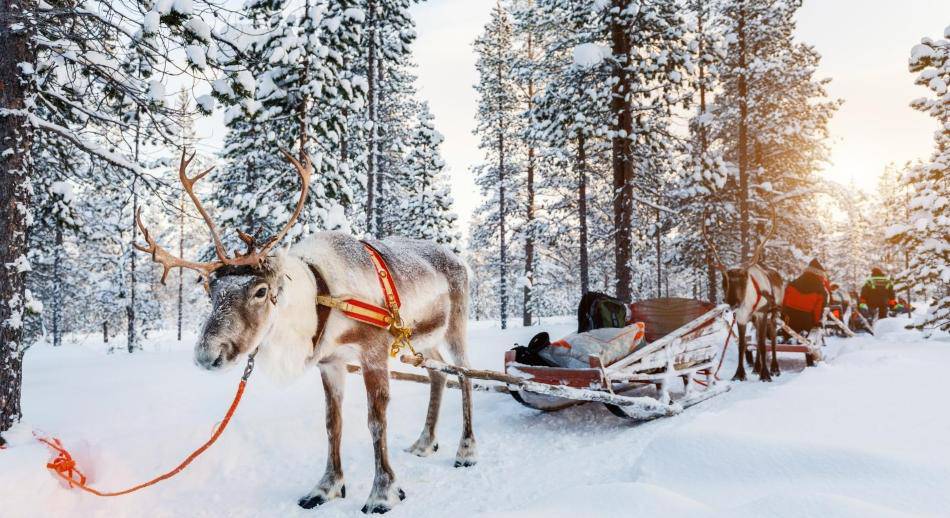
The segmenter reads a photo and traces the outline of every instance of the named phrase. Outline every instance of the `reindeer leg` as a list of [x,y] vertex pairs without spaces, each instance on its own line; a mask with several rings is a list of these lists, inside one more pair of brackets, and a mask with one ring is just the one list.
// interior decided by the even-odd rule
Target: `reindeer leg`
[[[748,342],[746,339],[746,346],[745,350],[744,359],[747,365],[754,368],[756,364],[755,359],[753,352],[749,346],[748,348]],[[740,362],[743,358],[740,355]],[[745,334],[742,336],[746,336]],[[745,327],[742,328],[745,329]]]
[[747,347],[747,353],[750,357],[753,368],[753,373],[759,375],[760,379],[761,379],[762,356],[759,348],[760,336],[759,318],[754,316],[752,322],[756,342],[755,346],[756,353],[754,358],[751,358],[751,348]]
[[341,410],[345,384],[344,380],[346,373],[345,366],[341,362],[319,363],[326,401],[326,426],[329,444],[327,461],[325,473],[319,483],[305,496],[298,501],[301,508],[310,509],[334,499],[345,497],[345,488],[340,455],[340,450],[342,431],[342,415]]
[[[476,441],[474,436],[472,420],[472,384],[469,378],[462,376],[458,376],[462,395],[462,434],[456,456],[454,467],[467,467],[475,465],[477,461]],[[446,336],[446,340],[450,354],[455,362],[464,367],[471,367],[467,354],[467,310],[464,303],[453,300],[453,311],[449,323]]]
[[767,332],[765,316],[761,315],[755,319],[756,327],[757,351],[756,357],[760,381],[772,382],[768,364],[768,351],[766,347],[766,336]]
[[776,377],[781,375],[780,368],[777,359],[777,331],[776,316],[773,312],[769,313],[768,329],[772,347],[771,374]]
[[[429,369],[430,385],[430,396],[428,410],[424,428],[416,442],[405,451],[420,457],[426,457],[437,451],[439,447],[435,432],[446,380],[446,374]],[[444,360],[436,348],[422,354],[427,357],[439,361]]]
[[387,358],[388,347],[384,344],[373,344],[364,349],[361,356],[361,362],[368,403],[368,424],[373,440],[375,459],[375,476],[371,493],[362,509],[363,513],[385,513],[405,497],[405,493],[395,485],[395,476],[389,464],[386,431],[386,412],[389,400],[389,376]]
[[463,376],[459,376],[459,382],[462,390],[463,408],[463,427],[462,436],[455,460],[455,467],[469,467],[475,465],[477,461],[476,446],[472,422],[472,384],[469,378]]
[[737,324],[738,352],[738,360],[739,358],[737,369],[732,379],[734,381],[746,381],[745,363],[746,347],[747,347],[746,340],[746,324]]

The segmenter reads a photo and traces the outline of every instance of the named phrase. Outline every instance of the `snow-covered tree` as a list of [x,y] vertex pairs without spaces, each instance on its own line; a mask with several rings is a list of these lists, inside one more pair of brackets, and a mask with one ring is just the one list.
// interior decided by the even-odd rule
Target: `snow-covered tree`
[[[230,85],[242,72],[237,62],[241,53],[220,17],[216,31],[209,25],[218,6],[211,0],[188,0],[148,3],[123,0],[49,3],[30,0],[13,0],[0,6],[0,17],[4,20],[0,34],[0,81],[4,86],[0,102],[0,224],[0,265],[0,302],[0,433],[10,427],[20,416],[19,397],[23,349],[23,314],[29,302],[23,278],[30,269],[26,253],[26,236],[32,219],[31,182],[41,172],[34,169],[33,142],[37,131],[69,142],[76,150],[124,170],[123,182],[138,178],[141,187],[151,191],[157,184],[126,144],[133,141],[135,149],[150,140],[173,143],[174,109],[166,102],[165,83],[174,74],[203,78],[220,73],[220,85]],[[240,95],[240,87],[230,89]]]
[[356,119],[365,130],[363,137],[366,181],[365,188],[365,232],[382,237],[387,231],[379,226],[383,226],[389,198],[386,193],[388,180],[399,167],[393,168],[391,161],[385,164],[388,135],[394,133],[401,121],[396,121],[396,128],[391,123],[394,109],[403,99],[398,92],[404,91],[399,84],[401,79],[395,70],[405,64],[410,55],[410,46],[416,36],[414,23],[407,9],[418,0],[362,0],[365,4],[366,19],[365,23],[366,39],[359,67],[365,70],[367,89],[367,104]]
[[930,307],[927,316],[920,324],[921,328],[950,329],[950,101],[950,25],[940,39],[924,38],[912,48],[908,68],[917,75],[914,83],[928,88],[929,96],[916,99],[911,103],[913,108],[929,115],[937,120],[938,128],[934,136],[935,142],[934,151],[928,162],[910,169],[903,179],[912,193],[909,217],[905,224],[891,228],[891,239],[909,252],[910,258],[907,268],[898,277],[898,287],[929,290]]
[[445,138],[434,127],[432,115],[426,103],[422,103],[409,145],[409,151],[399,178],[403,190],[398,199],[399,206],[397,211],[399,218],[394,221],[394,234],[423,239],[432,240],[459,250],[459,238],[455,227],[457,218],[452,207],[453,203],[445,173],[445,164],[438,149]]
[[768,229],[772,206],[776,206],[777,232],[766,253],[770,265],[788,275],[801,269],[814,252],[818,235],[816,191],[822,188],[817,172],[827,157],[827,123],[839,105],[838,101],[828,99],[825,89],[828,80],[814,78],[820,57],[814,47],[794,40],[795,14],[801,5],[799,0],[776,2],[772,0],[723,0],[719,21],[725,40],[725,57],[719,68],[722,89],[715,101],[713,116],[717,137],[726,144],[723,157],[737,166],[725,192],[732,214],[722,213],[723,223],[719,228],[719,250],[734,262],[746,260],[758,241],[752,236],[763,236]]
[[301,4],[284,0],[258,0],[245,5],[252,33],[256,36],[247,48],[252,60],[251,68],[257,80],[254,97],[231,105],[226,116],[229,129],[223,154],[228,166],[212,196],[214,204],[223,209],[222,226],[252,232],[263,231],[257,238],[264,239],[281,227],[293,213],[299,182],[280,150],[287,149],[298,155],[307,154],[313,159],[315,169],[307,205],[290,234],[291,239],[319,229],[350,229],[343,210],[354,200],[354,181],[346,164],[341,162],[339,149],[347,124],[347,110],[356,109],[363,104],[362,80],[355,80],[343,56],[350,54],[348,46],[357,44],[364,13],[357,8],[329,9],[326,2],[314,0]]
[[477,183],[486,199],[476,212],[485,222],[476,229],[470,246],[482,250],[495,249],[499,253],[489,261],[484,261],[497,273],[498,312],[502,329],[507,327],[510,293],[513,287],[509,271],[511,264],[511,228],[515,218],[519,217],[522,208],[516,203],[516,196],[521,187],[519,175],[520,169],[515,151],[521,132],[519,115],[522,110],[517,94],[513,67],[515,58],[514,31],[509,12],[499,3],[492,9],[490,19],[483,33],[476,40],[474,46],[477,57],[476,68],[479,74],[479,80],[475,87],[478,97],[477,126],[475,132],[480,138],[480,145],[486,160],[474,168]]

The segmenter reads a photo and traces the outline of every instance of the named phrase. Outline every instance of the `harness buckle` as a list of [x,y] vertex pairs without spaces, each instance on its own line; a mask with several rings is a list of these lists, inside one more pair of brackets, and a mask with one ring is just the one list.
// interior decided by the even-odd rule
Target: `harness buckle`
[[390,350],[390,356],[394,358],[397,357],[401,349],[406,348],[415,356],[419,355],[412,346],[411,341],[412,330],[410,326],[406,325],[399,314],[398,308],[392,306],[391,310],[392,314],[392,320],[390,324],[389,331],[394,337]]

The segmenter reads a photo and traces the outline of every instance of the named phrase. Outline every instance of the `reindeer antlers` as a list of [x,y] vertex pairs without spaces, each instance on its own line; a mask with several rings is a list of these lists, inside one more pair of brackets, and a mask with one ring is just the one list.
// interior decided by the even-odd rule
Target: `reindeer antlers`
[[194,192],[194,185],[212,171],[214,167],[209,168],[192,177],[187,176],[187,169],[195,156],[195,152],[189,157],[184,149],[179,166],[179,178],[185,190],[210,230],[218,260],[207,262],[192,262],[172,255],[158,244],[141,221],[140,210],[135,216],[137,225],[142,232],[147,245],[133,243],[133,247],[140,251],[151,254],[153,261],[163,266],[161,281],[164,285],[170,269],[177,267],[195,270],[207,280],[214,271],[224,266],[259,266],[273,247],[282,240],[299,217],[305,203],[313,170],[312,162],[306,154],[302,153],[302,163],[285,150],[280,150],[293,165],[301,179],[301,192],[295,210],[285,226],[258,250],[254,237],[238,229],[238,236],[247,247],[246,252],[242,254],[236,252],[233,258],[227,255],[217,227]]
[[747,265],[747,267],[757,264],[759,260],[767,242],[774,236],[776,219],[776,213],[774,204],[771,204],[771,220],[770,229],[767,235],[759,244],[756,248],[751,259]]
[[713,266],[718,269],[725,271],[726,269],[722,262],[717,249],[713,243],[708,238],[706,226],[706,222],[708,215],[708,207],[706,207],[703,213],[701,223],[701,228],[702,236],[705,242],[710,249],[713,255]]
[[[748,268],[758,263],[764,250],[766,244],[774,235],[776,224],[776,212],[773,204],[771,207],[771,223],[769,232],[756,248],[750,260],[743,264],[743,268]],[[706,220],[708,216],[708,207],[705,208],[702,216],[701,227],[702,236],[705,242],[712,252],[714,261],[713,266],[718,269],[723,270],[727,270],[723,264],[716,248],[708,238],[706,226]]]
[[177,267],[188,268],[197,271],[206,278],[215,270],[224,265],[220,261],[206,262],[193,262],[174,256],[157,244],[141,221],[141,208],[136,213],[135,217],[137,225],[142,232],[148,246],[143,246],[137,243],[133,243],[133,247],[140,251],[151,254],[153,261],[162,265],[163,269],[161,280],[162,284],[165,284],[168,274],[172,268]]

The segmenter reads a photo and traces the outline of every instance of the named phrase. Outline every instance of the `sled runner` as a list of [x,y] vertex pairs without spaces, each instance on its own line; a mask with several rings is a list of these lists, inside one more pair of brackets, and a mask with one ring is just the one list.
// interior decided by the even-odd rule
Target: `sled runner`
[[599,355],[589,355],[587,367],[568,368],[518,363],[515,350],[507,351],[505,359],[505,381],[513,398],[525,406],[544,411],[551,411],[586,402],[602,402],[616,415],[630,419],[645,420],[677,414],[686,408],[728,390],[728,385],[716,383],[714,368],[721,346],[707,337],[719,329],[723,314],[728,308],[690,299],[660,298],[640,301],[630,305],[630,321],[642,322],[645,330],[644,340],[630,353],[605,364]]

